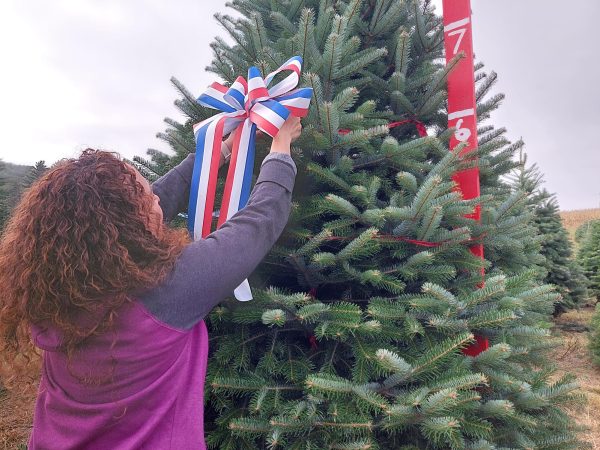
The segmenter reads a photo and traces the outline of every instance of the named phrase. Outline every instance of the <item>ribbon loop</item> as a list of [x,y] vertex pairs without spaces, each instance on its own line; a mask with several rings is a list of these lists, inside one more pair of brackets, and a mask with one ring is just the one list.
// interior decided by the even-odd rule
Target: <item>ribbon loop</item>
[[[256,130],[259,129],[274,138],[290,114],[299,117],[306,116],[312,95],[312,88],[295,89],[299,81],[302,62],[301,56],[294,56],[263,79],[260,70],[256,67],[249,67],[247,80],[239,76],[229,88],[217,82],[212,83],[197,100],[201,105],[221,111],[213,116],[193,126],[196,143],[196,153],[191,185],[188,212],[188,228],[194,240],[206,238],[211,231],[221,145],[223,136],[235,132],[234,141],[217,226],[218,227],[246,205],[249,198],[254,164]],[[243,301],[252,300],[252,295],[247,279],[234,292],[236,299]],[[293,72],[270,89],[268,87],[275,76],[282,71]]]
[[244,109],[244,103],[248,88],[246,80],[240,76],[236,80],[232,85],[227,91],[224,97],[227,102],[238,110]]
[[296,56],[291,58],[278,69],[275,71],[270,73],[265,79],[266,85],[268,86],[274,77],[279,73],[286,70],[292,71],[292,74],[289,75],[283,80],[273,87],[269,89],[269,95],[272,97],[276,97],[289,91],[296,87],[299,81],[299,75],[301,71],[302,57]]

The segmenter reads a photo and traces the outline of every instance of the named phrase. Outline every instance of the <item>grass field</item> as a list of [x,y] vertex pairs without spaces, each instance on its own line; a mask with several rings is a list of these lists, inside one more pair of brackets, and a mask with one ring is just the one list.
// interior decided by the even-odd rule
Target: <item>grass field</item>
[[578,311],[573,310],[561,315],[557,318],[554,333],[562,338],[562,345],[554,350],[552,358],[559,367],[558,376],[568,372],[577,374],[577,381],[581,390],[587,398],[587,403],[582,407],[574,409],[571,413],[577,424],[588,428],[582,434],[581,439],[590,443],[593,449],[600,449],[600,368],[593,365],[587,349],[589,336],[587,332],[567,331],[563,330],[561,326],[572,325],[578,325],[583,328],[589,325],[594,309],[591,305]]
[[12,391],[0,390],[0,450],[25,450],[27,442],[31,429],[33,418],[33,409],[37,392],[37,385],[24,392],[19,393]]

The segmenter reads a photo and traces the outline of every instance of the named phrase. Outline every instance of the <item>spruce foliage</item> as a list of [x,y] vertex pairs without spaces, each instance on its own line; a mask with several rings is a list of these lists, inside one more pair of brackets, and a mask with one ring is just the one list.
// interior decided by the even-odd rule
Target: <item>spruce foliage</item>
[[600,295],[600,221],[592,221],[581,243],[579,254],[579,258],[585,274],[588,278],[590,282],[589,289],[591,294],[597,297]]
[[[302,84],[315,90],[303,133],[291,151],[298,167],[292,215],[279,241],[250,279],[255,299],[244,304],[230,298],[215,308],[208,318],[211,350],[207,378],[206,433],[210,449],[410,449],[581,448],[563,405],[580,400],[571,376],[556,379],[544,353],[549,346],[549,316],[560,296],[549,285],[540,284],[533,266],[543,261],[532,213],[523,213],[528,196],[514,192],[504,176],[519,164],[512,159],[522,144],[507,141],[504,129],[481,124],[478,151],[483,196],[478,200],[462,201],[450,176],[474,163],[458,158],[459,148],[449,152],[445,85],[448,74],[461,58],[442,65],[444,32],[428,1],[356,0],[331,2],[326,0],[233,0],[229,5],[243,15],[240,19],[220,14],[216,17],[236,43],[230,47],[220,37],[211,45],[215,57],[208,69],[229,83],[254,64],[266,75],[296,53],[304,58]],[[159,135],[176,152],[174,156],[150,149],[150,160],[136,157],[133,162],[151,179],[161,175],[195,149],[191,125],[211,115],[178,81],[172,80],[182,97],[175,103],[190,119],[183,125],[169,119],[167,131]],[[484,73],[477,65],[477,115],[482,123],[504,98],[490,93],[497,75]],[[475,333],[488,337],[492,347],[476,357],[467,357],[460,351],[473,342]],[[414,120],[426,125],[429,136],[419,137],[414,121],[389,129],[388,122]],[[469,253],[470,244],[483,242],[487,258],[483,262]],[[481,224],[465,217],[478,201],[483,205]],[[257,144],[257,168],[269,148],[265,139]],[[486,269],[485,287],[479,290],[481,265]]]

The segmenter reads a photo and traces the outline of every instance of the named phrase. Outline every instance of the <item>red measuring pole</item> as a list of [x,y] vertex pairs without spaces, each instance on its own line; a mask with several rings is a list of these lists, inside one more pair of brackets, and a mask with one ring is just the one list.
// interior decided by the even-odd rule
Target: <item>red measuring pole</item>
[[[448,76],[448,126],[457,128],[450,141],[450,148],[454,149],[459,144],[466,142],[466,146],[461,152],[461,156],[473,151],[477,148],[477,123],[474,78],[474,64],[472,40],[472,29],[470,0],[443,0],[443,18],[446,61],[450,61],[457,53],[464,52],[465,56]],[[476,167],[455,173],[453,177],[465,200],[480,197],[479,167]],[[473,357],[490,347],[486,337],[475,335],[476,342],[462,352]],[[475,255],[483,259],[483,244],[478,244],[471,247],[470,251]],[[473,213],[466,216],[480,221],[480,205],[477,205]],[[483,277],[484,272],[482,267],[481,272]]]

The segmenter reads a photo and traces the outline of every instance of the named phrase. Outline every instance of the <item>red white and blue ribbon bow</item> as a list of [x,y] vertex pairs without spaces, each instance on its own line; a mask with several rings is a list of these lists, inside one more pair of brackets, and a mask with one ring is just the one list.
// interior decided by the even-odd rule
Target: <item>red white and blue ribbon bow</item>
[[[240,76],[229,88],[215,81],[197,100],[201,105],[223,111],[193,126],[196,142],[196,153],[190,192],[188,215],[188,228],[194,240],[202,239],[211,233],[211,228],[221,146],[224,135],[235,132],[233,145],[217,227],[221,225],[246,205],[250,194],[255,152],[255,140],[257,128],[274,138],[290,113],[301,118],[307,114],[313,90],[309,88],[296,88],[300,77],[302,57],[296,56],[291,58],[279,68],[263,79],[258,68],[250,66],[247,80]],[[235,298],[242,301],[252,300],[252,296],[248,281],[244,280],[234,291]],[[291,74],[271,88],[268,87],[273,78],[282,71],[291,71]]]

